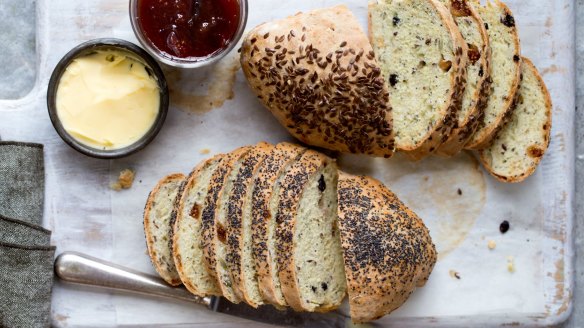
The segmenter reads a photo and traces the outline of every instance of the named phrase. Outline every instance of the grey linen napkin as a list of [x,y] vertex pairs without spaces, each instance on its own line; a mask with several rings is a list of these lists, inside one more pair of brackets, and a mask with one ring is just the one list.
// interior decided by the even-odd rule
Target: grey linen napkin
[[4,286],[0,292],[0,327],[50,327],[50,303],[53,280],[53,262],[55,247],[49,246],[27,246],[0,242],[0,286]]
[[48,246],[50,243],[51,232],[39,226],[28,223],[23,221],[10,218],[0,215],[0,242],[5,243],[41,247]]
[[16,328],[23,327],[50,327],[50,305],[53,280],[53,266],[55,247],[50,246],[50,231],[41,227],[44,197],[44,168],[43,145],[14,142],[0,142],[0,327]]
[[42,225],[44,194],[44,167],[43,146],[38,144],[15,142],[0,142],[0,214],[13,218],[21,218],[33,224]]

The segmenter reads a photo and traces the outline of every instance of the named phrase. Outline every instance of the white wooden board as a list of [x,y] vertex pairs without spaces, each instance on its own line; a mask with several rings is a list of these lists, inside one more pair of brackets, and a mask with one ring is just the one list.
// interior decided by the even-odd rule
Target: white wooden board
[[[508,4],[514,13],[521,37],[523,54],[532,59],[541,72],[551,93],[554,106],[551,146],[536,174],[520,185],[498,183],[481,168],[471,154],[462,154],[453,159],[434,158],[413,164],[399,157],[387,160],[353,156],[340,157],[341,167],[351,172],[372,175],[382,180],[425,220],[440,253],[440,258],[426,287],[418,290],[402,308],[378,323],[389,326],[409,326],[530,325],[543,326],[563,321],[570,312],[573,283],[573,238],[572,234],[574,190],[574,3],[570,0],[509,0]],[[237,68],[236,53],[213,68],[196,71],[167,70],[172,106],[166,124],[157,139],[143,151],[126,159],[107,161],[88,158],[72,150],[57,136],[49,121],[45,101],[47,82],[54,66],[65,53],[81,42],[98,37],[117,37],[136,42],[129,22],[127,1],[101,0],[74,1],[60,0],[37,0],[38,77],[35,88],[25,98],[10,101],[0,100],[0,135],[3,139],[45,143],[47,180],[45,225],[53,231],[53,240],[58,252],[69,250],[82,252],[146,272],[155,273],[147,256],[141,221],[142,207],[149,191],[160,177],[171,172],[188,172],[199,161],[212,155],[263,140],[277,142],[290,139],[287,133],[254,98]],[[220,327],[245,325],[245,321],[211,313],[202,308],[189,304],[65,285],[56,282],[53,299],[53,325],[58,327],[194,325]],[[330,0],[308,0],[286,1],[250,0],[249,28],[267,20],[283,17],[297,12],[342,3]],[[137,180],[132,190],[113,192],[109,186],[120,170],[129,167],[137,171]],[[366,28],[366,0],[344,0]],[[499,223],[506,218],[511,224],[511,230],[503,235],[498,232]],[[513,257],[516,271],[510,274],[507,269],[508,257]],[[487,248],[488,240],[494,240],[498,246],[492,251]],[[457,271],[462,279],[452,278],[450,270]],[[212,154],[201,154],[202,149],[209,149]]]

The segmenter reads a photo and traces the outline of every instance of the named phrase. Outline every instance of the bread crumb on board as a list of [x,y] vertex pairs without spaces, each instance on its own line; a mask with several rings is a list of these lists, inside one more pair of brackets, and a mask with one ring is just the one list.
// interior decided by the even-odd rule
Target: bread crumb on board
[[514,257],[512,256],[508,256],[507,259],[507,269],[510,273],[514,273],[516,271],[514,263]]
[[131,188],[134,181],[135,176],[135,172],[133,170],[129,169],[125,169],[120,172],[117,182],[111,184],[110,188],[116,191],[119,191],[123,189],[127,189]]
[[493,240],[489,240],[487,245],[490,250],[492,250],[496,248],[496,242]]
[[206,155],[210,153],[212,151],[208,148],[204,148],[200,150],[199,153],[203,155]]
[[453,278],[460,280],[461,278],[460,274],[457,271],[453,270],[449,270],[449,275]]

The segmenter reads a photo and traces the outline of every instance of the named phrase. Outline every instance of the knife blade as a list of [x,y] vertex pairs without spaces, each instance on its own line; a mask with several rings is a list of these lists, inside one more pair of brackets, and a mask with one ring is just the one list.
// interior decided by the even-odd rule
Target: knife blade
[[195,303],[206,307],[210,310],[247,319],[279,326],[306,327],[340,328],[350,326],[350,318],[338,312],[320,313],[305,313],[297,312],[287,309],[282,311],[268,305],[256,309],[244,303],[234,304],[221,297],[200,297],[191,293],[183,287],[171,287],[161,278],[131,269],[77,252],[63,252],[55,260],[55,273],[61,280],[66,282],[142,294],[146,295],[172,298]]

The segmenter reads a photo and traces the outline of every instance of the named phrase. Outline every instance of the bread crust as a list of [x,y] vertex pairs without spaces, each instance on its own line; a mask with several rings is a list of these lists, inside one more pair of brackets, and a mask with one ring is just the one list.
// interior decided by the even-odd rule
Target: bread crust
[[[216,283],[220,288],[224,296],[226,287],[221,284],[216,270],[217,264],[215,248],[215,242],[221,239],[218,235],[217,229],[220,224],[216,221],[216,212],[218,201],[225,182],[228,178],[231,170],[235,162],[251,148],[247,146],[236,149],[226,155],[216,169],[211,178],[205,203],[202,213],[202,245],[203,250],[205,267],[210,276],[215,279]],[[224,228],[219,227],[219,235],[225,231]],[[229,295],[232,299],[229,300],[235,303],[239,301]]]
[[[178,230],[181,224],[185,220],[201,220],[201,210],[194,211],[189,209],[189,213],[195,213],[196,218],[191,216],[187,218],[183,216],[184,209],[190,189],[194,187],[197,182],[202,171],[210,164],[221,159],[225,155],[219,154],[198,164],[191,172],[179,190],[179,195],[176,200],[174,207],[171,221],[172,223],[172,250],[174,262],[183,285],[193,294],[203,297],[215,295],[220,295],[221,293],[218,287],[214,290],[209,291],[203,290],[193,281],[189,278],[185,271],[185,266],[189,264],[184,262],[182,256],[176,247],[178,236]],[[200,267],[200,270],[206,270],[202,263],[199,263]],[[199,237],[202,241],[202,236]]]
[[437,253],[428,231],[420,218],[408,208],[388,189],[380,182],[370,177],[350,175],[339,171],[338,199],[339,203],[339,222],[347,282],[351,317],[353,322],[362,323],[375,320],[395,310],[405,302],[416,287],[424,286],[437,260]]
[[[545,99],[546,113],[547,119],[546,124],[547,128],[542,128],[543,138],[545,142],[543,150],[543,154],[549,148],[552,120],[552,115],[551,111],[552,107],[552,103],[550,94],[542,77],[537,69],[531,60],[525,57],[522,57],[522,62],[531,70],[538,80]],[[534,164],[525,171],[523,172],[519,172],[512,176],[505,176],[495,173],[489,162],[484,155],[484,150],[479,150],[479,159],[485,168],[490,174],[501,182],[518,183],[523,181],[534,173],[539,163],[541,162],[543,155],[534,159]],[[516,93],[520,95],[520,92]]]
[[[465,118],[464,122],[453,129],[445,142],[437,149],[437,154],[443,156],[453,156],[462,150],[466,144],[478,127],[480,121],[483,117],[485,108],[489,97],[491,93],[491,86],[492,82],[491,75],[491,50],[489,37],[484,22],[470,1],[466,0],[451,0],[456,2],[465,8],[462,10],[469,13],[478,28],[483,44],[480,54],[480,67],[483,71],[483,75],[479,80],[473,97],[472,106]],[[470,65],[470,58],[467,64]],[[456,15],[453,11],[452,16]]]
[[[181,173],[174,173],[162,178],[155,187],[149,194],[145,207],[143,217],[143,223],[148,253],[155,269],[164,280],[169,284],[173,286],[179,286],[182,282],[178,276],[178,272],[175,270],[168,271],[163,268],[163,263],[160,263],[155,244],[155,240],[152,231],[155,227],[151,226],[150,214],[154,205],[155,198],[162,187],[167,184],[177,181],[183,181],[186,177]],[[180,197],[180,190],[176,197]],[[172,219],[170,219],[171,223]]]
[[388,91],[371,46],[353,14],[344,5],[299,14],[277,21],[265,23],[253,29],[246,37],[242,45],[241,60],[243,71],[249,84],[262,103],[294,137],[307,144],[345,153],[360,153],[388,157],[392,155],[395,147],[391,109]]
[[285,167],[290,163],[297,160],[301,154],[305,152],[306,148],[290,143],[280,143],[275,148],[261,166],[254,182],[252,213],[252,225],[254,226],[253,239],[253,254],[258,276],[258,282],[260,293],[265,301],[278,307],[287,306],[286,300],[280,300],[276,295],[274,282],[272,279],[272,270],[270,257],[267,246],[267,237],[268,225],[271,220],[275,219],[269,209],[270,200],[272,196],[272,188]]
[[[499,115],[493,124],[486,126],[483,120],[480,120],[477,129],[472,137],[468,141],[464,148],[471,150],[480,150],[486,148],[492,141],[500,130],[509,120],[516,106],[517,94],[521,80],[521,60],[514,61],[515,73],[515,77],[509,94],[505,103],[505,108]],[[514,57],[521,58],[521,51],[519,38],[516,25],[513,25],[512,30],[516,52]],[[495,5],[503,9],[507,15],[513,17],[511,10],[502,2],[498,0],[495,0]],[[488,1],[487,5],[489,6],[494,5]]]
[[278,273],[281,283],[283,293],[289,306],[296,311],[307,311],[302,305],[300,292],[297,280],[295,259],[293,255],[294,253],[294,240],[296,217],[300,200],[306,185],[313,174],[317,172],[319,168],[325,165],[334,165],[331,159],[313,150],[309,150],[289,169],[281,183],[287,187],[280,190],[280,201],[278,205],[278,212],[276,217],[277,227],[276,239],[277,251],[276,258],[278,265]]
[[245,269],[243,261],[242,250],[244,246],[243,225],[243,211],[245,204],[250,200],[246,196],[249,189],[254,182],[254,177],[265,158],[270,153],[274,146],[268,143],[262,142],[254,146],[254,148],[242,157],[242,166],[234,182],[233,189],[229,199],[227,221],[227,254],[226,261],[231,273],[231,280],[233,284],[233,289],[238,297],[245,301],[249,305],[256,308],[264,303],[258,303],[250,296],[248,288],[245,283],[243,272]]

